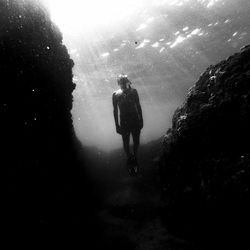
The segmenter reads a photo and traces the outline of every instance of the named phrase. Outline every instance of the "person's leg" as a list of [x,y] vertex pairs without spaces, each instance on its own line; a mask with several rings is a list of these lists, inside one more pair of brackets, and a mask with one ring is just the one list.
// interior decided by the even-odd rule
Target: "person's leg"
[[140,142],[140,129],[134,129],[133,131],[132,129],[133,144],[133,150],[134,156],[136,156]]
[[124,131],[122,134],[123,144],[124,150],[128,158],[130,157],[129,143],[130,139],[130,132],[128,131]]

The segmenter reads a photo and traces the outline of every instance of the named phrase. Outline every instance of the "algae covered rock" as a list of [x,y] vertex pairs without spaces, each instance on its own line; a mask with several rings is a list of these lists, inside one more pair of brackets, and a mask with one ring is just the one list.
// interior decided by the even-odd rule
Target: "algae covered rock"
[[56,26],[51,21],[48,12],[39,1],[0,0],[0,40],[1,122],[2,132],[1,141],[2,145],[1,166],[6,172],[5,178],[6,182],[5,188],[6,198],[4,205],[7,211],[3,215],[9,227],[16,228],[18,224],[23,230],[27,226],[32,229],[34,225],[47,225],[62,229],[69,230],[69,225],[80,224],[82,229],[87,227],[89,232],[86,240],[91,232],[90,226],[93,222],[93,210],[94,204],[91,194],[91,189],[83,167],[77,156],[77,150],[79,144],[74,134],[71,113],[73,99],[72,95],[75,85],[72,81],[72,72],[73,62],[70,58],[66,48],[62,42],[62,35]]
[[172,122],[172,128],[165,134],[163,145],[164,151],[160,167],[163,189],[163,196],[169,204],[168,208],[172,216],[181,220],[186,220],[193,224],[198,223],[201,229],[214,223],[214,228],[226,228],[228,223],[232,222],[230,229],[235,232],[234,223],[240,223],[249,219],[248,213],[250,197],[250,128],[250,45],[242,48],[240,52],[215,65],[209,66],[196,83],[189,91],[186,99],[182,106],[176,110]]

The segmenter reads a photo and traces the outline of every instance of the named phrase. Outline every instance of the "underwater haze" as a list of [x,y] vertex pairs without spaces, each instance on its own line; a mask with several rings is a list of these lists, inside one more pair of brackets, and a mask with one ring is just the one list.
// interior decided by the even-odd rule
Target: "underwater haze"
[[181,105],[189,89],[198,79],[200,74],[211,64],[216,63],[237,51],[243,46],[250,43],[250,0],[204,0],[114,1],[65,1],[52,0],[49,5],[52,18],[63,32],[64,41],[75,64],[74,69],[74,81],[76,85],[72,114],[75,131],[83,145],[92,146],[108,151],[122,146],[121,136],[116,134],[113,115],[112,94],[118,87],[116,80],[118,74],[122,73],[127,74],[132,83],[132,87],[137,88],[140,98],[144,119],[144,126],[141,137],[142,143],[146,143],[162,136],[171,125],[172,116],[176,108]]

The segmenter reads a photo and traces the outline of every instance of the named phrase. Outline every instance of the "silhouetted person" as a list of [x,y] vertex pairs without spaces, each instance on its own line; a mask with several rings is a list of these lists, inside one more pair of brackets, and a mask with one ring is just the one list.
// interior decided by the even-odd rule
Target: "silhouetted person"
[[[137,165],[136,155],[138,150],[140,140],[140,132],[143,127],[143,122],[142,111],[137,90],[131,87],[131,83],[126,75],[119,75],[117,81],[120,89],[114,92],[112,97],[114,112],[114,117],[116,128],[117,133],[122,135],[124,150],[127,156],[128,163],[133,159]],[[133,152],[131,155],[129,144],[130,138],[130,134],[132,134],[133,140]],[[120,115],[118,118],[118,108]]]

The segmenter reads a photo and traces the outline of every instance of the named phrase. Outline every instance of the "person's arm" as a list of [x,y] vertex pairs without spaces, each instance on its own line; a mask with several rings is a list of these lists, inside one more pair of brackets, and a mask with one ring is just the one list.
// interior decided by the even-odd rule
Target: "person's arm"
[[141,107],[138,93],[136,89],[135,90],[135,101],[138,112],[139,119],[140,123],[140,127],[142,130],[143,126],[143,120],[142,111]]
[[120,134],[120,127],[118,117],[118,107],[116,95],[114,92],[112,97],[113,107],[113,111],[115,123],[116,128],[116,132]]

